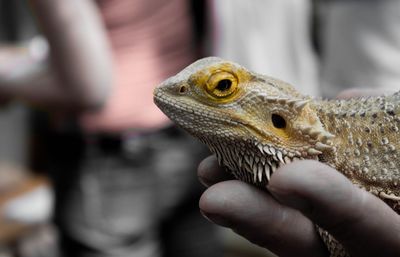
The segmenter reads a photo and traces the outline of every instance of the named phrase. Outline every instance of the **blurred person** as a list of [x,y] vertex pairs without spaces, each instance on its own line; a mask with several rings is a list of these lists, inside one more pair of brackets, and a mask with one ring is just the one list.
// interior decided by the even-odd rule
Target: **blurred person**
[[397,68],[400,57],[400,37],[397,31],[400,21],[397,12],[400,2],[388,0],[380,1],[346,1],[332,0],[328,1],[308,0],[259,0],[248,2],[237,0],[209,0],[212,12],[210,16],[210,54],[237,62],[257,72],[286,80],[303,93],[328,97],[335,97],[339,92],[349,88],[380,88],[384,90],[393,90],[400,89],[400,72]]
[[[163,0],[70,0],[30,0],[31,8],[50,47],[50,64],[39,66],[44,60],[27,54],[27,72],[9,72],[20,70],[21,65],[10,66],[18,62],[4,62],[6,72],[0,76],[0,94],[2,98],[22,100],[33,104],[51,114],[50,125],[46,135],[48,169],[53,182],[55,193],[55,210],[54,220],[60,234],[60,243],[63,256],[219,256],[220,251],[214,228],[200,217],[196,201],[201,189],[193,172],[196,165],[205,153],[205,148],[171,125],[152,103],[152,91],[154,86],[197,58],[188,0]],[[38,71],[30,67],[42,67]]]

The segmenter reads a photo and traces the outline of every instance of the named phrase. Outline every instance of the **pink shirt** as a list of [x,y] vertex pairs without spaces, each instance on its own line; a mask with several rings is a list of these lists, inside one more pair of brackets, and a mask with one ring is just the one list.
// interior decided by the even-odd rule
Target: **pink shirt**
[[85,115],[82,119],[82,124],[88,131],[107,132],[117,132],[134,130],[156,129],[168,125],[168,120],[153,103],[152,92],[155,86],[168,77],[174,74],[194,60],[193,39],[192,27],[187,0],[97,0],[99,8],[104,18],[105,25],[108,31],[114,54],[115,70],[114,82],[111,94],[104,108],[95,114]]

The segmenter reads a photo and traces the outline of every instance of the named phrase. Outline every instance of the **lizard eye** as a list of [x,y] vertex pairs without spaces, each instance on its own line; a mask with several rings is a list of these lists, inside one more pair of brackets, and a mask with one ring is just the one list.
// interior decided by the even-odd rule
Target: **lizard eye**
[[210,77],[206,84],[206,89],[209,94],[215,97],[220,98],[226,97],[231,95],[236,91],[238,82],[237,78],[232,74],[228,72],[220,72],[215,74]]
[[223,79],[219,81],[216,87],[216,89],[222,92],[225,91],[229,90],[232,85],[232,81],[228,79]]

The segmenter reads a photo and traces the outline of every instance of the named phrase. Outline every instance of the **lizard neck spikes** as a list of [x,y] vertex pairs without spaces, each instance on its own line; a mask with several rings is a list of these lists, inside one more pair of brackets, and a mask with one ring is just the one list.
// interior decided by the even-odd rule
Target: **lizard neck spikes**
[[283,98],[279,98],[278,101],[280,103],[286,105],[292,109],[296,110],[299,112],[301,112],[302,111],[304,107],[306,107],[309,102],[310,104],[311,99],[297,99]]
[[318,155],[322,154],[322,152],[318,150],[317,150],[314,148],[310,148],[307,150],[308,154],[313,155]]
[[272,97],[265,97],[263,100],[266,102],[279,104],[283,106],[287,106],[294,110],[298,112],[301,112],[307,105],[311,100],[312,99],[292,99],[288,98]]
[[288,106],[290,106],[297,110],[299,112],[301,112],[303,109],[310,101],[311,100],[307,99],[305,100],[299,100],[292,103],[294,104],[290,105]]
[[298,129],[298,130],[301,135],[311,137],[309,138],[317,141],[324,145],[329,145],[330,140],[334,138],[335,136],[332,134],[328,132],[321,127],[313,127],[309,126],[305,127],[304,126],[300,126]]
[[330,145],[325,144],[321,142],[317,142],[315,145],[315,148],[318,150],[323,151],[330,150],[334,150],[334,147]]

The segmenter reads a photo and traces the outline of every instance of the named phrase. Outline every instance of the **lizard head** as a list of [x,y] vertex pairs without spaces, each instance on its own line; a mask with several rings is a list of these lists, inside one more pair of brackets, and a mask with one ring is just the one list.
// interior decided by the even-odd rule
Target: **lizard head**
[[237,178],[256,184],[265,185],[274,171],[281,165],[297,159],[316,159],[326,151],[331,150],[330,141],[332,135],[325,131],[312,105],[312,99],[303,96],[287,83],[279,80],[252,72],[237,64],[214,57],[208,57],[200,60],[192,64],[176,75],[168,79],[156,88],[154,92],[154,100],[157,106],[171,119],[183,128],[206,144],[217,157],[220,163],[230,169]]

